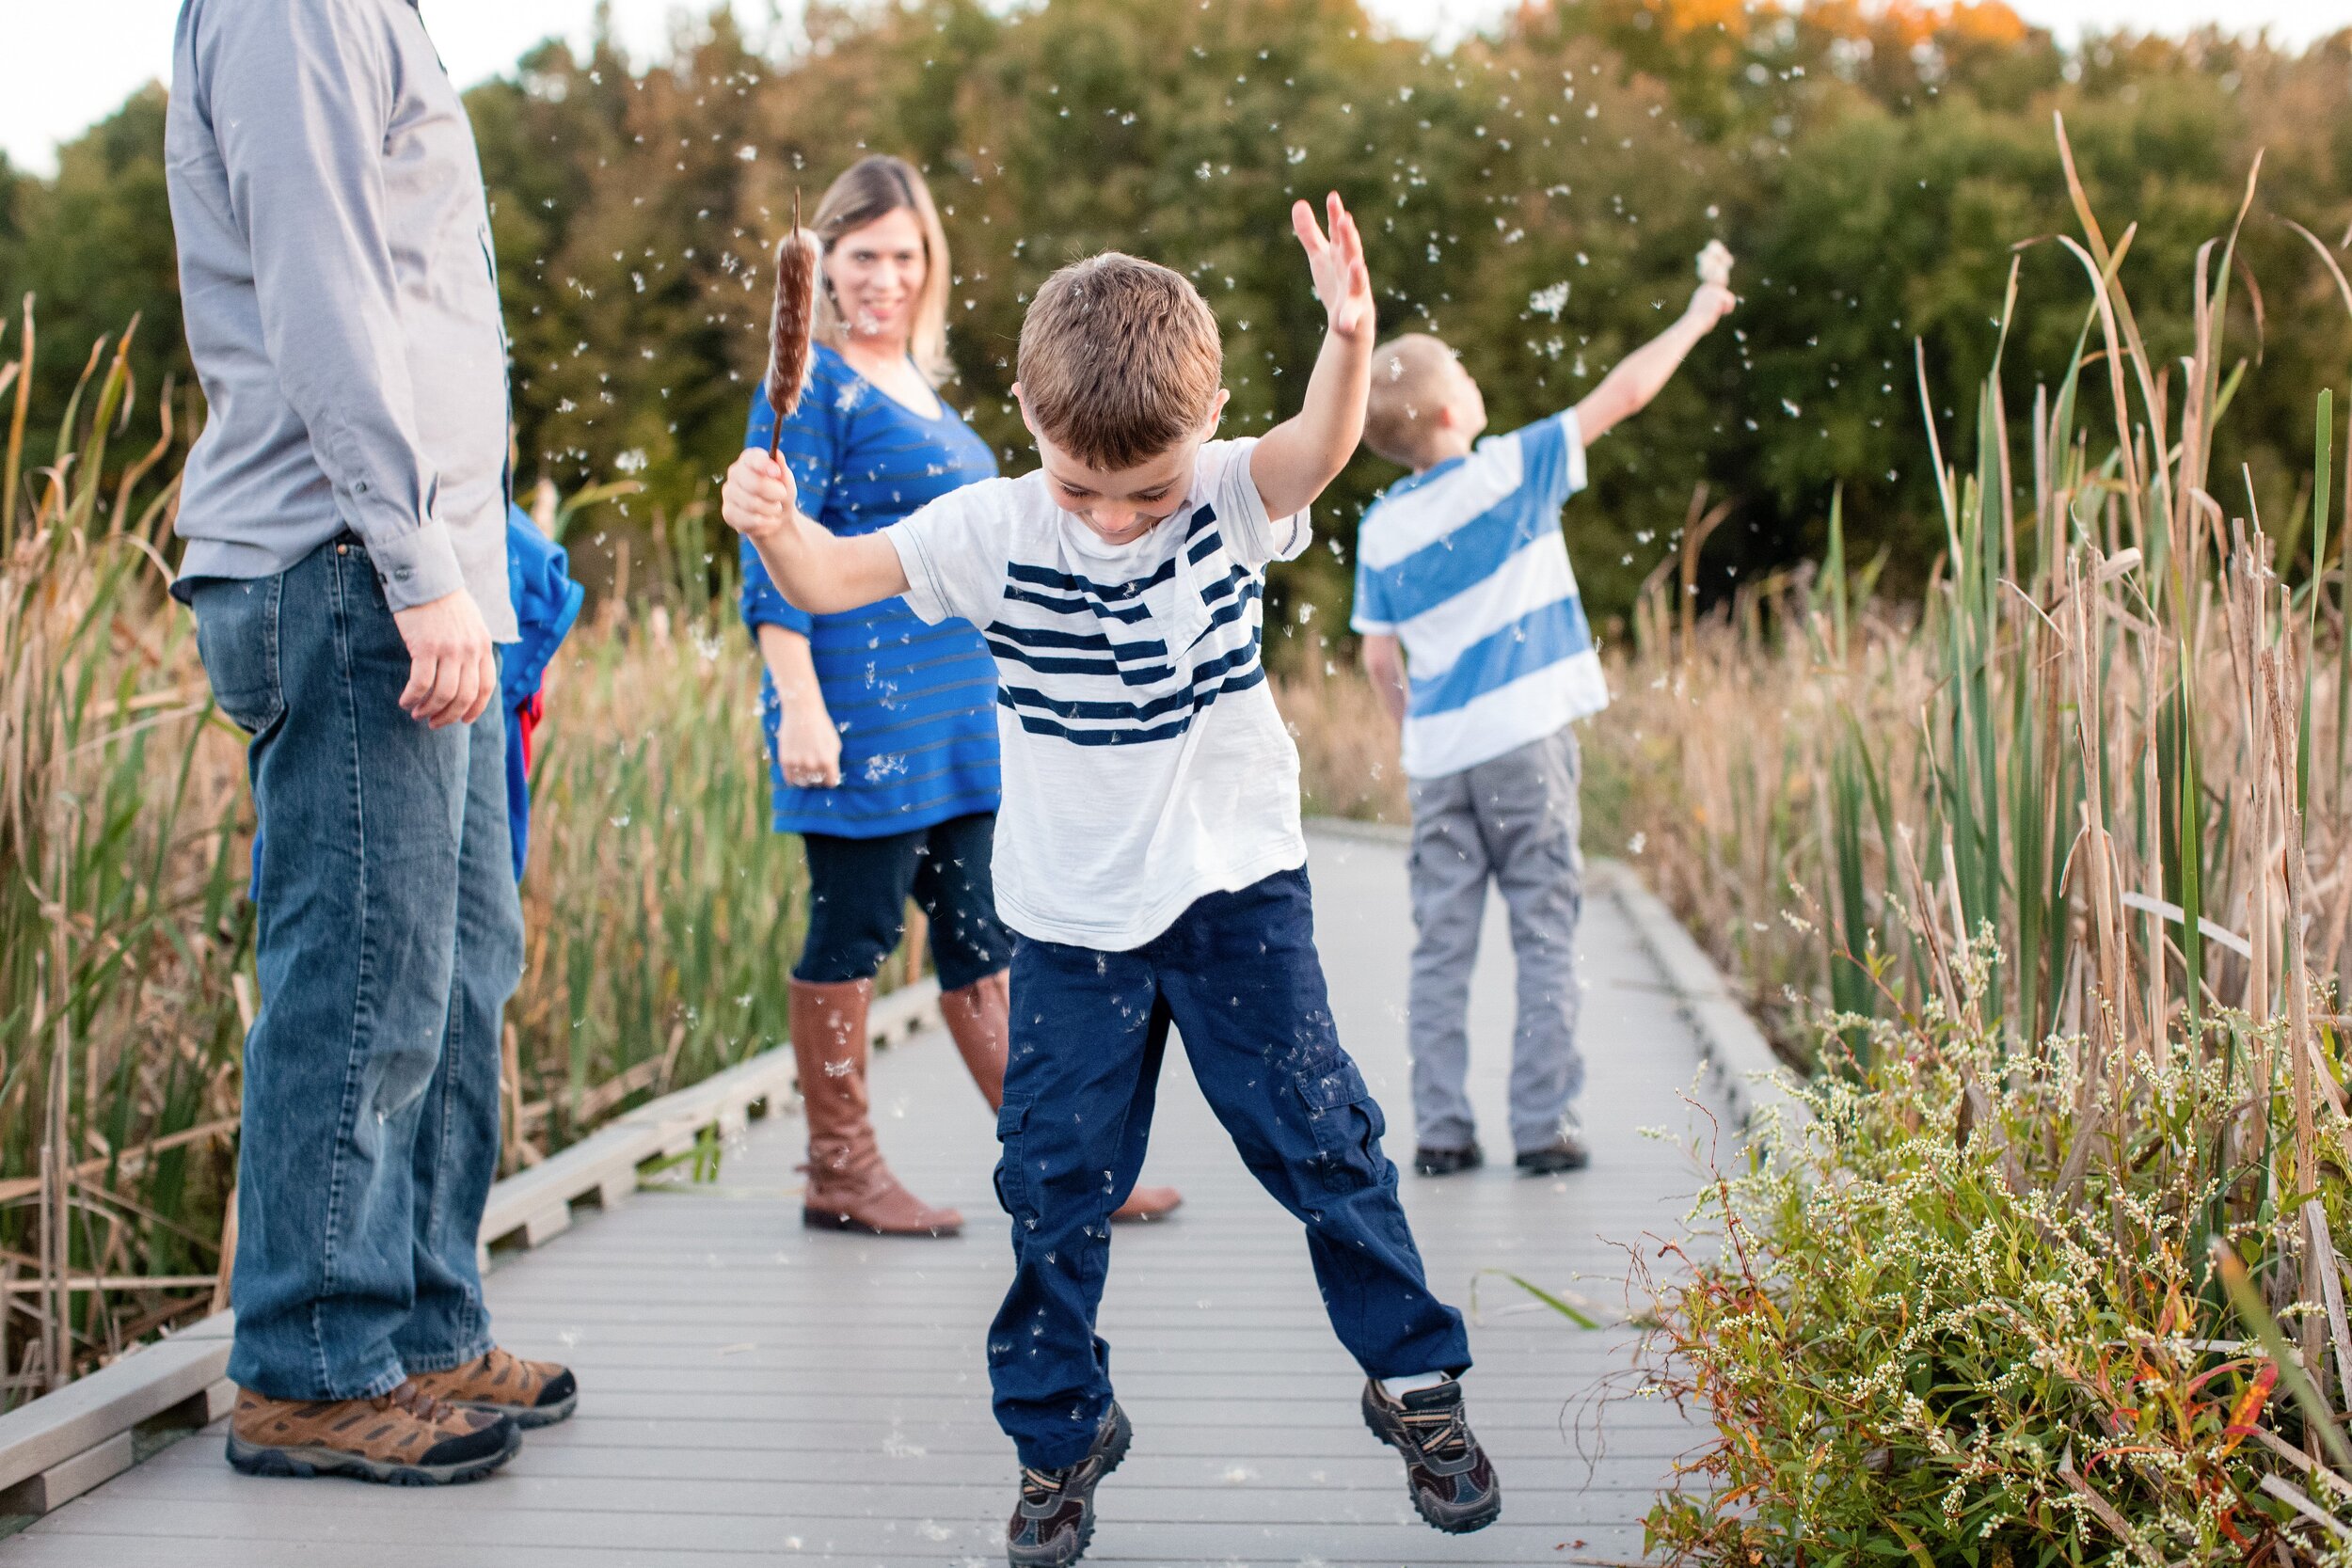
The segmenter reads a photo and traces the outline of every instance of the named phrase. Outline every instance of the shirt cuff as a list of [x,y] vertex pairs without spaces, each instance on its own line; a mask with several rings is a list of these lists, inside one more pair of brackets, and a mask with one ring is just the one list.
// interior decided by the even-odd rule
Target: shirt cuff
[[952,616],[944,585],[939,579],[916,532],[905,524],[898,524],[882,531],[898,553],[908,585],[904,597],[911,610],[924,624],[937,624]]
[[779,594],[763,594],[754,602],[746,604],[741,610],[747,627],[756,636],[757,629],[764,626],[772,626],[804,636],[810,635],[814,628],[814,617],[792,605]]
[[428,519],[422,525],[396,535],[363,538],[371,561],[377,573],[389,608],[397,612],[430,603],[468,586],[447,527],[437,519]]

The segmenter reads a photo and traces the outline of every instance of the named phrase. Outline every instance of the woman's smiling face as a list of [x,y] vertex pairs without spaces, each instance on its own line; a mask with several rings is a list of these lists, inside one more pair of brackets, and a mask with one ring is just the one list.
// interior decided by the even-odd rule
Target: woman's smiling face
[[922,229],[914,211],[900,207],[835,239],[824,257],[824,269],[838,314],[852,337],[886,344],[904,343],[912,332],[914,314],[927,277],[927,255]]

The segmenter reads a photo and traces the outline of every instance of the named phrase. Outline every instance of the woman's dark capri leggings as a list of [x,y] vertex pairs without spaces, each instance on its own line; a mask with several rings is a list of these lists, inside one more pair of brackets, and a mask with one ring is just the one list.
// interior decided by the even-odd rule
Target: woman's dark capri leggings
[[990,813],[959,816],[925,829],[877,838],[803,835],[811,885],[808,931],[793,977],[814,985],[872,978],[904,937],[906,904],[911,895],[929,919],[932,964],[943,990],[956,990],[1003,970],[1009,962],[1012,942],[996,918],[991,867],[994,815]]

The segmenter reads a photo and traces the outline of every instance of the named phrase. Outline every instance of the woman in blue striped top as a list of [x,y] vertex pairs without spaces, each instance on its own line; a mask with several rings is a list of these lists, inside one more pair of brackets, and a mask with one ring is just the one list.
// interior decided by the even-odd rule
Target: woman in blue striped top
[[[883,1234],[952,1235],[961,1216],[919,1201],[898,1182],[880,1154],[867,1109],[866,1014],[880,964],[901,942],[909,896],[926,912],[944,1016],[964,1061],[992,1108],[1000,1103],[1008,1027],[1009,936],[996,921],[990,859],[999,784],[994,668],[978,631],[961,621],[926,626],[898,597],[844,614],[810,616],[786,602],[747,541],[742,547],[742,612],[763,656],[762,713],[771,742],[774,831],[803,834],[811,883],[809,927],[793,979],[790,1024],[810,1134],[805,1223]],[[944,345],[950,271],[944,231],[922,177],[902,159],[864,158],[831,185],[811,222],[823,256],[809,382],[779,441],[807,514],[839,534],[879,531],[946,492],[997,473],[991,450],[933,390],[949,368]],[[1140,1188],[1117,1218],[1152,1218],[1177,1205],[1173,1191]],[[755,393],[745,445],[766,448],[775,420],[763,388]]]

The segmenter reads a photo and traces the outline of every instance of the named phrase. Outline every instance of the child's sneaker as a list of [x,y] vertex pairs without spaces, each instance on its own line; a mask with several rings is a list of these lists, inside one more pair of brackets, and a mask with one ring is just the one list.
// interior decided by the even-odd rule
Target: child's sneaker
[[1470,1533],[1491,1524],[1501,1513],[1500,1486],[1491,1464],[1467,1424],[1460,1382],[1450,1377],[1435,1386],[1410,1391],[1399,1398],[1390,1397],[1377,1379],[1368,1380],[1361,1401],[1367,1428],[1405,1458],[1409,1491],[1416,1511],[1430,1526],[1448,1533]]
[[1019,1502],[1008,1527],[1008,1560],[1012,1568],[1067,1568],[1080,1560],[1090,1542],[1094,1525],[1093,1493],[1100,1481],[1118,1467],[1127,1453],[1133,1428],[1115,1400],[1106,1411],[1089,1453],[1075,1465],[1052,1471],[1024,1467]]
[[339,1401],[280,1401],[241,1388],[226,1442],[230,1466],[248,1475],[286,1477],[342,1475],[394,1485],[433,1485],[472,1481],[502,1465],[519,1449],[519,1430],[509,1418],[460,1409],[435,1400],[411,1380],[380,1398]]
[[1484,1156],[1479,1145],[1474,1140],[1465,1146],[1457,1147],[1419,1146],[1413,1161],[1415,1172],[1421,1176],[1440,1177],[1478,1168],[1483,1165]]
[[1516,1161],[1517,1168],[1534,1175],[1548,1175],[1585,1168],[1591,1161],[1580,1117],[1573,1108],[1562,1117],[1557,1136],[1550,1144],[1518,1152]]

